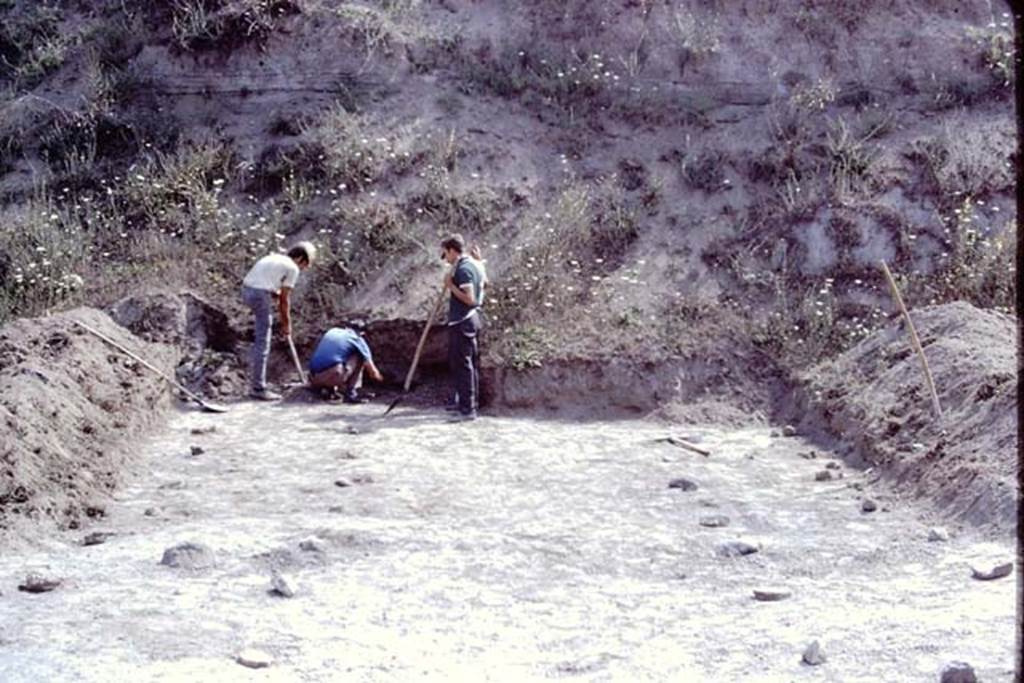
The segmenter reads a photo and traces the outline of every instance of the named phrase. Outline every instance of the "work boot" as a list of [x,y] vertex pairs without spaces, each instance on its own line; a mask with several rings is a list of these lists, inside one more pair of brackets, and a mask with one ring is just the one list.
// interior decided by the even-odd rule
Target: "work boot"
[[261,389],[252,389],[249,395],[252,399],[263,401],[279,401],[283,397],[279,394],[266,388]]

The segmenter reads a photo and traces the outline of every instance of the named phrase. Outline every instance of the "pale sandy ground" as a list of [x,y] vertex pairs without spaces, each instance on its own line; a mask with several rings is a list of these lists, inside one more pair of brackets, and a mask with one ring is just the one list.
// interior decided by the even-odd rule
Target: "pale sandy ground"
[[[143,464],[95,529],[119,533],[101,546],[81,547],[82,531],[0,558],[0,677],[1,681],[396,681],[427,680],[518,681],[556,678],[635,681],[935,681],[944,662],[957,658],[973,663],[983,681],[1010,681],[1014,665],[1016,576],[988,583],[971,580],[969,562],[1015,558],[1012,538],[997,543],[958,533],[949,543],[929,542],[921,510],[880,496],[880,511],[862,514],[857,492],[842,485],[861,481],[874,496],[869,476],[847,469],[841,482],[813,481],[831,455],[808,461],[797,454],[810,448],[798,439],[769,437],[768,430],[675,429],[714,451],[710,459],[652,440],[670,432],[666,425],[642,421],[580,423],[529,415],[487,418],[468,425],[448,426],[440,415],[407,408],[379,421],[381,406],[241,404],[222,416],[183,412],[161,433],[142,444]],[[194,573],[159,565],[163,549],[185,540],[206,543],[217,553],[217,568]],[[59,576],[66,582],[52,593],[30,595],[15,588],[31,570]],[[733,560],[715,556],[716,543],[732,538],[763,544],[762,552]],[[292,577],[300,590],[292,600],[267,594],[272,565]],[[256,671],[239,666],[233,656],[249,646],[274,656],[272,667]],[[761,586],[786,586],[794,596],[781,602],[756,603],[750,591]],[[817,638],[829,660],[817,668],[800,664],[803,648]],[[669,489],[667,482],[682,475],[701,485],[694,493]],[[708,514],[726,514],[731,525],[705,529],[697,521]],[[325,553],[301,551],[299,542],[314,534],[325,541]],[[335,480],[367,477],[373,482],[338,488]],[[210,426],[217,432],[194,436],[189,430]],[[193,443],[206,451],[190,457]]]

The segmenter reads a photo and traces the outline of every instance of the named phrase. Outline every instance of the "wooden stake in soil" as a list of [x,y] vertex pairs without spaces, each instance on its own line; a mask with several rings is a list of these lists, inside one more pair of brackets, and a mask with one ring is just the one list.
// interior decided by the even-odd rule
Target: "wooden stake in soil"
[[926,381],[932,400],[934,410],[937,418],[941,420],[942,412],[934,382],[927,360],[915,329],[893,276],[884,259],[880,263],[889,285],[894,299],[899,307],[908,329],[912,346],[920,359]]

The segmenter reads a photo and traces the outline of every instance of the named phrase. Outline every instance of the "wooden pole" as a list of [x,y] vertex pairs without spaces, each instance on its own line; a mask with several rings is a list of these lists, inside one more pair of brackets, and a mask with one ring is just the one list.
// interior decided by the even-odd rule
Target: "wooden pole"
[[942,412],[934,382],[928,363],[916,331],[893,276],[884,259],[880,264],[890,287],[892,295],[900,310],[907,326],[913,348],[919,357],[931,397],[934,410],[937,418],[942,419]]

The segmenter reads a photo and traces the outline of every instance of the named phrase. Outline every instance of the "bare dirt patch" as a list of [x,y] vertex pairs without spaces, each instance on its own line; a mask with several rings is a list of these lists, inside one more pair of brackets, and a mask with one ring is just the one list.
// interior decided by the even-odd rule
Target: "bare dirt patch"
[[103,516],[109,495],[136,454],[125,449],[125,444],[151,426],[166,402],[166,387],[148,370],[72,324],[75,319],[83,321],[162,368],[170,369],[176,354],[170,347],[142,342],[96,309],[80,308],[53,317],[17,320],[0,329],[0,542],[16,537],[29,520],[48,520],[62,528],[77,528],[84,518]]

